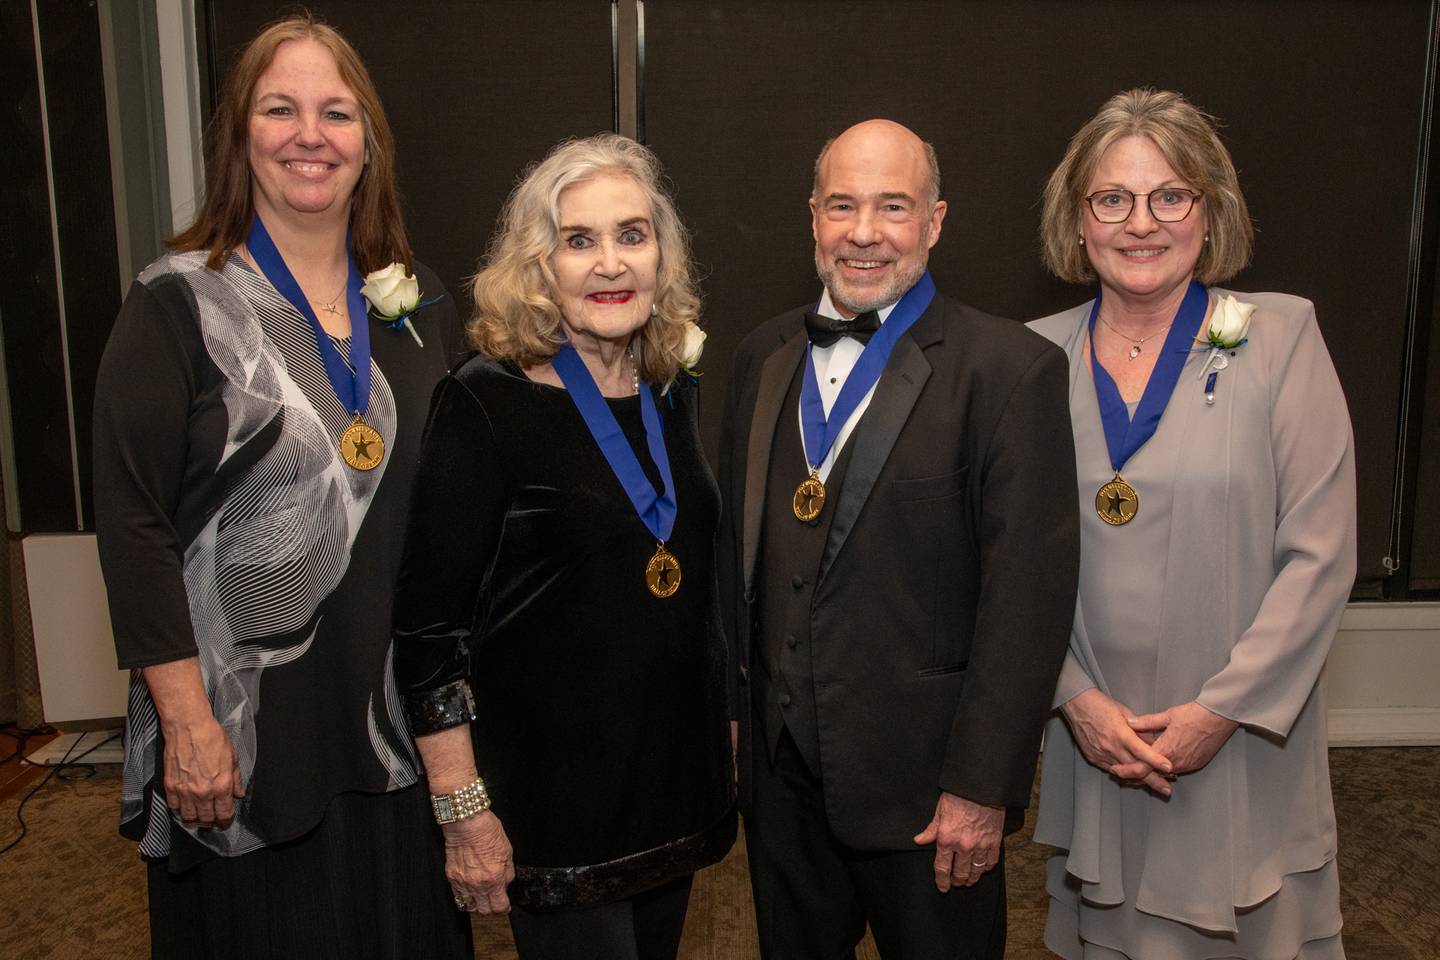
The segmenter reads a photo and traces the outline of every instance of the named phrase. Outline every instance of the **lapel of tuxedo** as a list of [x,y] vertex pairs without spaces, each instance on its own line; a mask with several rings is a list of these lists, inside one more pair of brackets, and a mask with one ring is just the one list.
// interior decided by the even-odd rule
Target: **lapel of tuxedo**
[[837,501],[816,583],[823,583],[828,571],[848,539],[932,370],[924,354],[924,348],[943,339],[941,319],[942,302],[938,294],[925,312],[895,344],[871,401],[846,444],[854,446]]
[[752,590],[761,532],[769,465],[776,427],[791,380],[803,357],[803,351],[808,344],[803,328],[797,326],[779,348],[766,359],[762,367],[748,438],[744,500],[743,553],[745,588],[748,594]]

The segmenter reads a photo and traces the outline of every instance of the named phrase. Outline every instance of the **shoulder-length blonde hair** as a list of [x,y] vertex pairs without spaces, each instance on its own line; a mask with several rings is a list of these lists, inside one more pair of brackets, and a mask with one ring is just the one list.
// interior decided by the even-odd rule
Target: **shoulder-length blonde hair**
[[1207,286],[1230,278],[1249,262],[1253,245],[1253,229],[1231,157],[1218,136],[1215,119],[1194,106],[1178,93],[1139,87],[1113,96],[1071,139],[1064,157],[1050,177],[1043,195],[1041,230],[1044,263],[1059,279],[1084,284],[1097,278],[1084,248],[1078,242],[1082,217],[1087,214],[1084,196],[1102,154],[1114,141],[1131,135],[1149,138],[1179,176],[1202,194],[1209,235],[1195,268],[1196,279]]
[[256,84],[273,61],[280,44],[294,40],[312,40],[332,52],[342,79],[355,95],[364,121],[366,161],[350,201],[350,226],[355,261],[363,274],[399,261],[410,271],[414,261],[403,224],[395,179],[396,166],[394,140],[373,81],[356,51],[338,31],[306,14],[284,18],[266,26],[245,47],[229,72],[216,110],[206,131],[206,186],[201,208],[194,224],[167,240],[167,245],[178,251],[208,250],[207,266],[218,270],[230,252],[243,243],[250,229],[254,211],[248,152],[249,124]]
[[481,268],[472,285],[475,313],[467,328],[473,345],[482,353],[527,367],[550,361],[565,341],[557,284],[551,260],[560,243],[559,197],[567,187],[605,174],[631,178],[646,196],[660,254],[654,312],[633,340],[635,360],[642,377],[651,384],[669,385],[680,367],[687,323],[697,322],[701,306],[693,277],[688,233],[664,185],[660,163],[651,150],[633,140],[610,132],[586,138],[567,140],[554,147],[543,160],[529,167],[506,201]]

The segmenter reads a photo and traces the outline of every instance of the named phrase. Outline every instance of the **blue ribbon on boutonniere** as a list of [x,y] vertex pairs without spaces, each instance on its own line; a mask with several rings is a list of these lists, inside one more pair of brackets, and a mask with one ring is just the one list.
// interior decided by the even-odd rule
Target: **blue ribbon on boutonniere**
[[403,264],[396,262],[366,275],[360,291],[369,305],[372,315],[392,330],[407,329],[419,347],[423,349],[424,345],[413,322],[413,316],[421,309],[443,299],[444,294],[424,301],[415,276],[407,271]]
[[1204,397],[1207,405],[1215,404],[1215,391],[1219,373],[1229,366],[1229,357],[1236,356],[1238,348],[1248,342],[1248,332],[1255,305],[1241,302],[1227,293],[1217,299],[1204,338],[1196,337],[1195,341],[1199,346],[1193,349],[1210,351],[1196,378],[1205,377]]
[[[682,379],[694,387],[698,387],[700,374],[697,370],[682,365],[678,369],[675,380],[678,384]],[[661,393],[667,400],[671,409],[675,409],[674,391],[668,385]]]
[[420,310],[444,299],[445,294],[442,294],[429,300],[422,300],[409,310],[395,317],[390,317],[386,315],[375,314],[376,318],[391,330],[398,331],[402,329],[407,329],[418,345],[423,348],[424,345],[410,318]]

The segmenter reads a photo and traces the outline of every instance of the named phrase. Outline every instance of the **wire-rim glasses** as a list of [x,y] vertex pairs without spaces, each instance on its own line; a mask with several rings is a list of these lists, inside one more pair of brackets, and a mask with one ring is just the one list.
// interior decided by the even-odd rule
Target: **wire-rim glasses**
[[1121,188],[1109,188],[1097,191],[1083,198],[1087,203],[1096,220],[1103,223],[1122,223],[1130,217],[1139,198],[1146,198],[1148,209],[1153,219],[1160,222],[1176,222],[1184,220],[1193,209],[1195,201],[1204,195],[1200,192],[1178,187],[1162,187],[1145,193],[1137,193]]

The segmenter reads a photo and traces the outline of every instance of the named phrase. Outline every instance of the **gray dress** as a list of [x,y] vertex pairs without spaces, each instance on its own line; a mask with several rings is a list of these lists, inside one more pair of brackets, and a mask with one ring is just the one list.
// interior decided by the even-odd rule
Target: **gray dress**
[[1090,368],[1083,358],[1090,303],[1029,324],[1066,350],[1071,362],[1071,402],[1082,518],[1082,566],[1075,624],[1055,700],[1057,707],[1093,685],[1139,714],[1194,701],[1242,725],[1205,768],[1179,777],[1170,800],[1120,783],[1085,760],[1059,714],[1048,725],[1036,839],[1061,849],[1049,862],[1047,946],[1067,958],[1342,958],[1335,825],[1328,775],[1326,717],[1320,674],[1355,574],[1355,498],[1352,436],[1344,398],[1309,302],[1279,293],[1237,295],[1256,306],[1247,341],[1226,357],[1211,404],[1205,401],[1202,349],[1190,356],[1154,436],[1124,465],[1123,475],[1138,490],[1139,512],[1127,526],[1109,527],[1095,513],[1094,492],[1112,476]]

